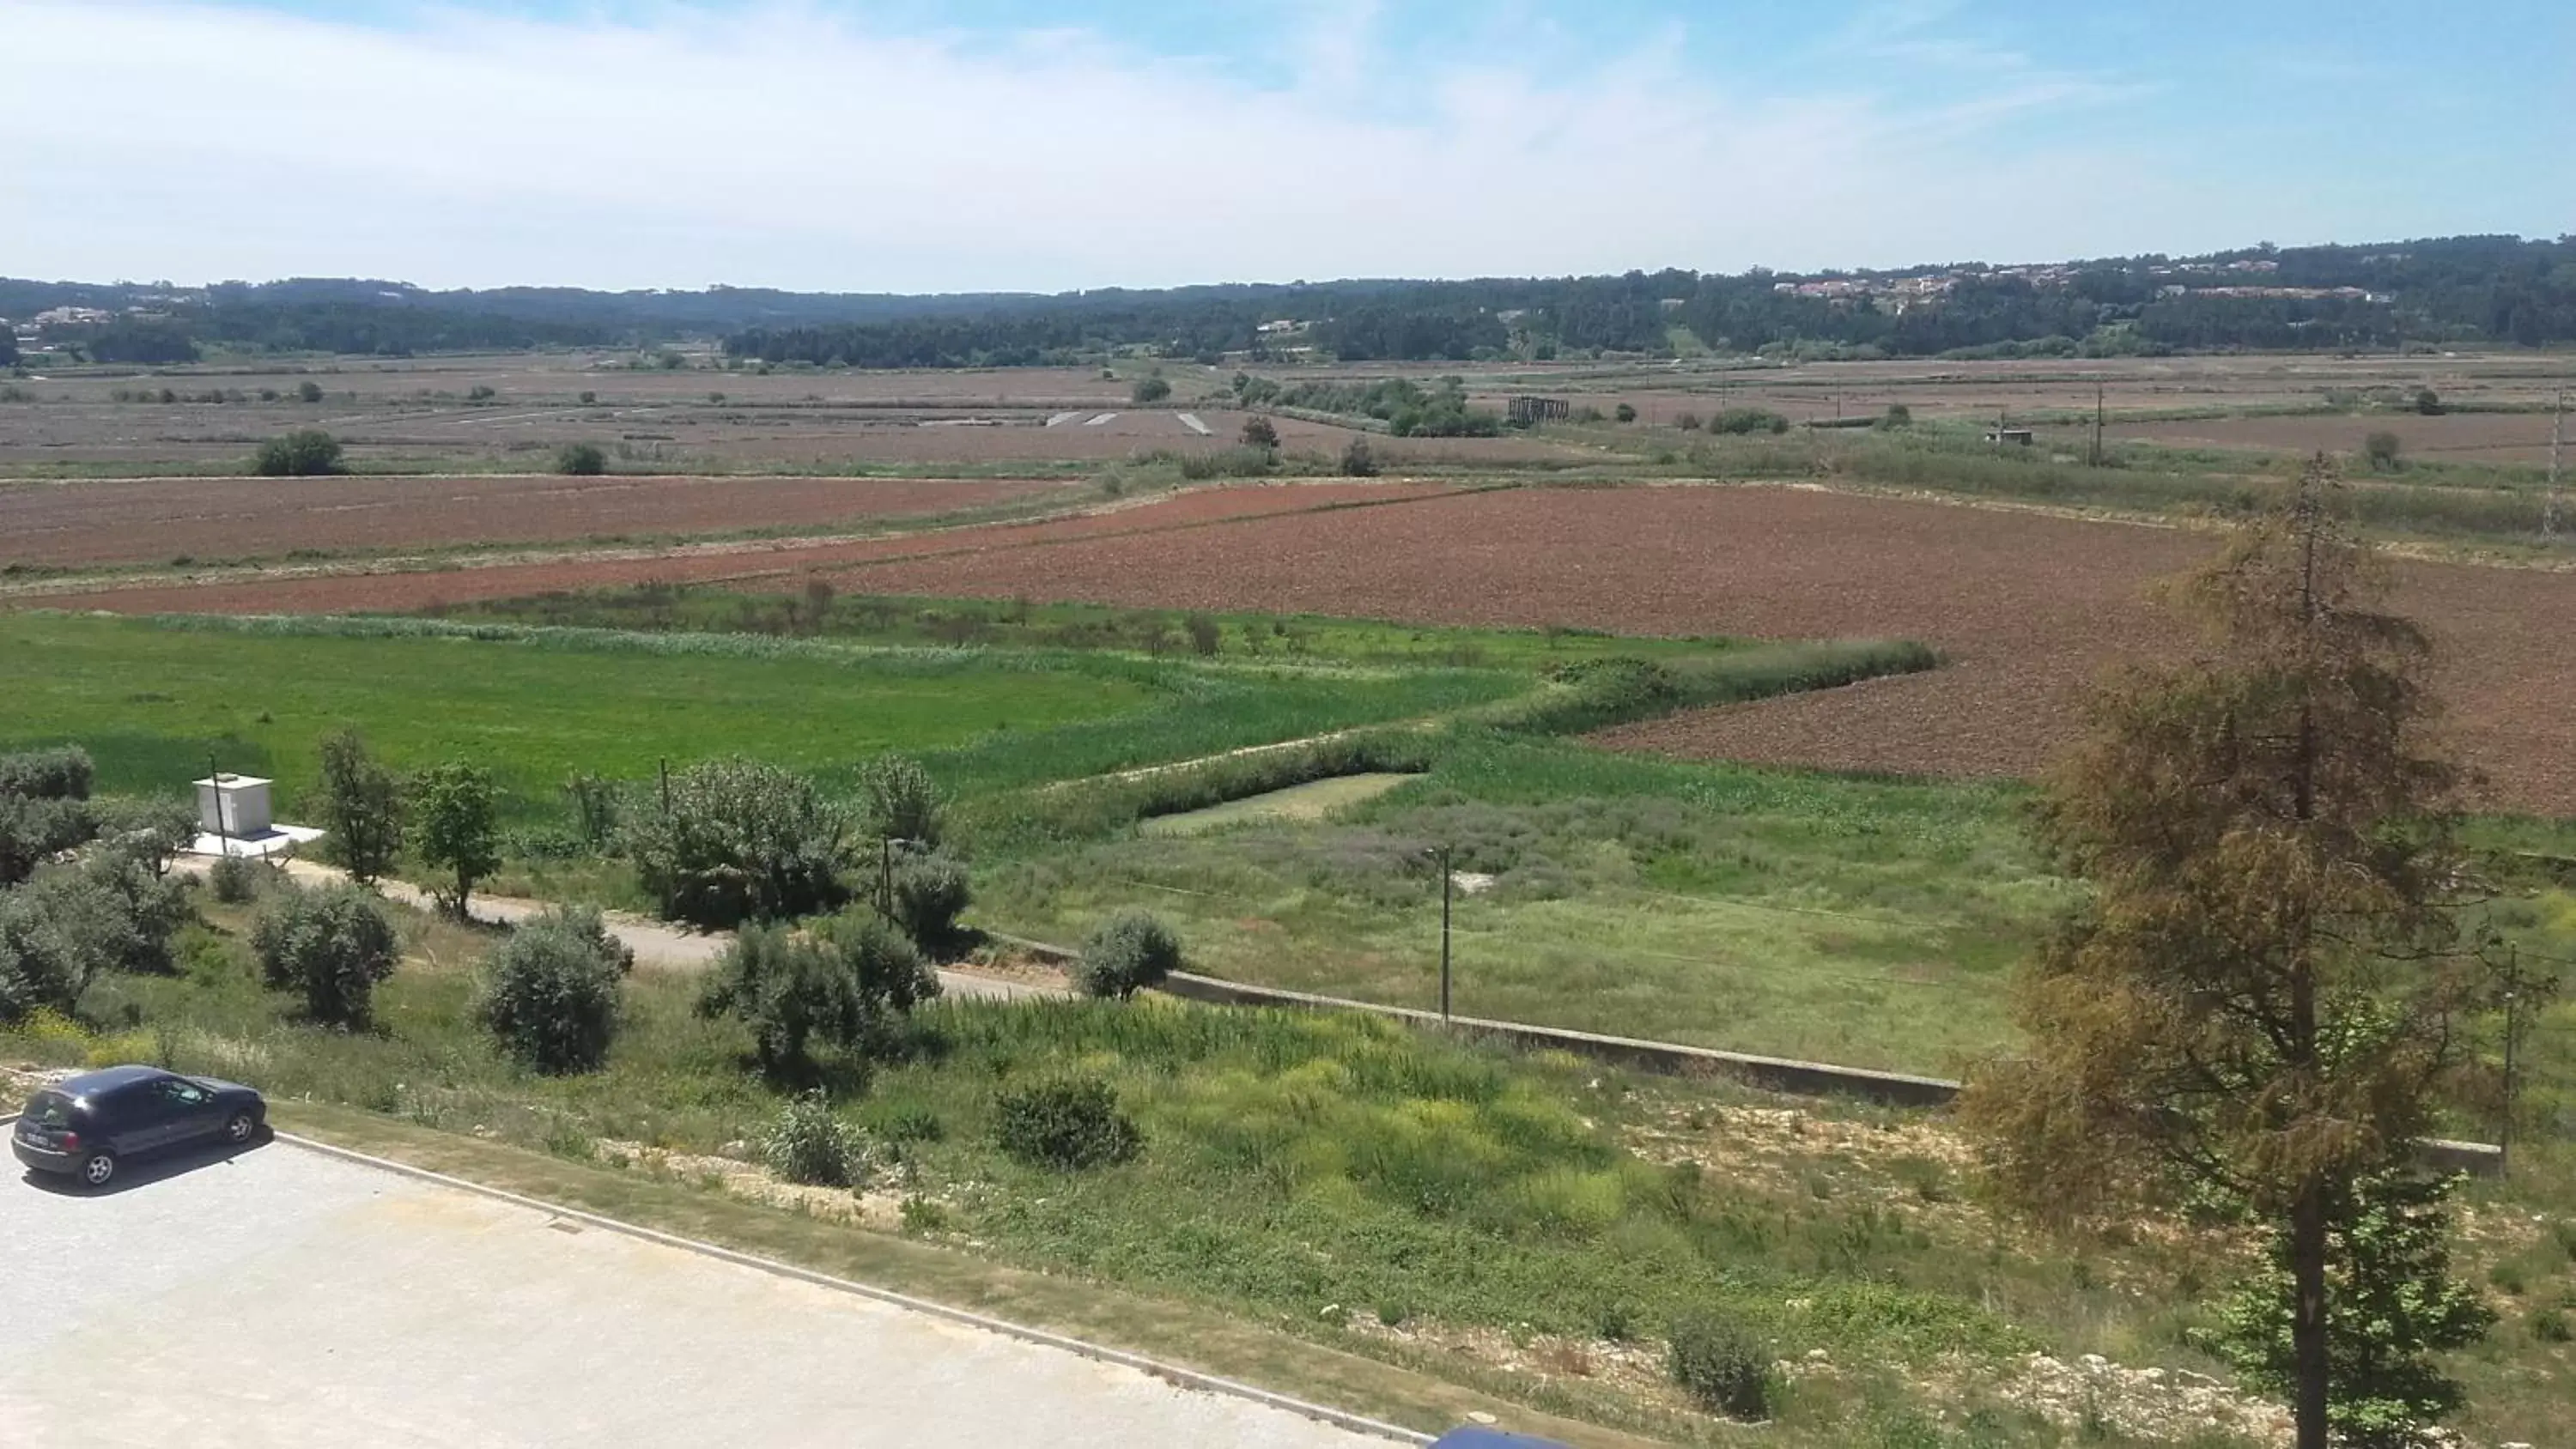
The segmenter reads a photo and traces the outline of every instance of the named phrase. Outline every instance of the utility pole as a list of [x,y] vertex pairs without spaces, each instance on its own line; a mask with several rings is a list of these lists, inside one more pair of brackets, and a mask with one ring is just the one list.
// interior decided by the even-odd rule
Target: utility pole
[[216,831],[219,842],[219,853],[229,857],[229,831],[226,817],[224,793],[221,788],[222,777],[215,754],[209,753],[209,780],[215,801]]
[[1441,880],[1440,1014],[1445,1024],[1452,1018],[1452,951],[1451,947],[1452,891],[1451,847],[1445,844],[1434,848],[1433,854],[1439,865]]
[[2561,506],[2560,481],[2560,466],[2564,435],[2564,418],[2566,402],[2566,389],[2562,386],[2556,394],[2554,403],[2546,502],[2544,508],[2542,531],[2545,536],[2554,536],[2559,526]]
[[2509,1176],[2510,1157],[2515,1109],[2519,995],[2521,984],[2518,967],[2518,949],[2508,942],[2507,988],[2504,994],[2505,1014],[2505,1036],[2502,1080],[2503,1104],[2498,1136],[2498,1171],[2500,1177]]

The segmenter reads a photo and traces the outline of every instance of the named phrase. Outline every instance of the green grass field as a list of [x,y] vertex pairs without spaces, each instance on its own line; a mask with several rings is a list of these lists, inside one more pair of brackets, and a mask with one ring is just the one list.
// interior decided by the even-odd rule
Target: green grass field
[[400,770],[457,757],[490,765],[516,795],[523,813],[551,811],[553,790],[575,770],[633,782],[710,755],[742,753],[845,782],[860,762],[889,749],[933,757],[950,789],[968,793],[1150,764],[1358,724],[1438,713],[1509,696],[1529,682],[1501,671],[1239,668],[1069,651],[904,650],[750,637],[677,637],[390,622],[155,620],[0,614],[0,751],[75,740],[93,752],[105,790],[171,791],[203,772],[210,752],[226,770],[275,775],[288,802],[315,779],[317,740],[348,724]]
[[1942,1071],[2006,1039],[2000,978],[2066,891],[2023,844],[2011,788],[1870,781],[1609,756],[1568,742],[1488,741],[1444,755],[1427,773],[1312,822],[1253,819],[1175,838],[1139,831],[987,865],[976,918],[997,930],[1071,944],[1112,910],[1141,904],[1174,922],[1199,969],[1222,976],[1417,1008],[1436,1006],[1440,891],[1430,849],[1448,846],[1456,869],[1492,882],[1453,901],[1454,1006],[1462,1013],[1917,1071]]

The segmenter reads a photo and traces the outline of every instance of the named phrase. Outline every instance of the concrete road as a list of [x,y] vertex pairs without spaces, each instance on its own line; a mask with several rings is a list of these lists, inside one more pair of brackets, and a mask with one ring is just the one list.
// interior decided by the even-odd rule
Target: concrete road
[[364,1447],[549,1446],[937,1449],[941,1446],[1229,1446],[1233,1449],[1383,1449],[1387,1443],[1234,1397],[1179,1388],[1144,1373],[297,1148],[276,1142],[229,1155],[198,1156],[157,1174],[136,1163],[122,1190],[87,1196],[0,1174],[0,1291],[7,1351],[0,1354],[0,1446]]

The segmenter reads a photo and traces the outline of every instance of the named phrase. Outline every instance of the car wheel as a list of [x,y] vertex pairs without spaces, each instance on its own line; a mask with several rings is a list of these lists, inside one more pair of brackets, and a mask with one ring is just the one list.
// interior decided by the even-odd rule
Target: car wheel
[[239,1145],[248,1143],[256,1133],[257,1123],[250,1112],[237,1112],[228,1121],[224,1130],[224,1139],[228,1144]]
[[92,1188],[103,1187],[112,1179],[116,1170],[117,1160],[113,1154],[103,1149],[91,1153],[82,1160],[80,1174],[84,1182]]

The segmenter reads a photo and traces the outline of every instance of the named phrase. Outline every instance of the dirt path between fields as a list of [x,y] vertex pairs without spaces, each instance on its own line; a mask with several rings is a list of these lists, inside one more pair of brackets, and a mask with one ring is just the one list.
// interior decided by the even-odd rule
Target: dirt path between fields
[[[701,930],[620,911],[602,912],[607,932],[633,952],[637,968],[653,972],[686,974],[706,970],[734,940],[733,932]],[[943,989],[954,996],[1002,999],[1069,994],[1061,989],[946,967],[938,970]],[[555,902],[478,894],[469,900],[471,919],[486,925],[515,925],[555,909]],[[289,877],[305,884],[343,883],[349,878],[343,869],[316,862],[292,859],[283,865]],[[426,912],[439,909],[430,893],[403,881],[383,880],[375,887],[385,898]],[[211,863],[210,857],[182,856],[173,869],[189,874],[201,874]]]

